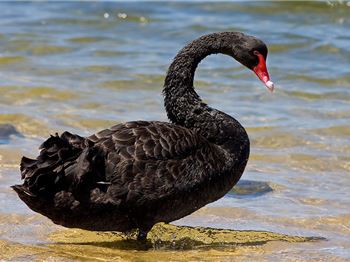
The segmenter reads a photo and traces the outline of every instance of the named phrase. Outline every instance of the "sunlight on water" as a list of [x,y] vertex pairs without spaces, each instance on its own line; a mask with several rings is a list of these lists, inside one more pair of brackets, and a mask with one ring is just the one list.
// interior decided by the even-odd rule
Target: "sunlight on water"
[[[250,261],[255,260],[344,261],[350,258],[350,108],[350,73],[349,69],[350,47],[350,7],[345,1],[331,2],[274,2],[141,3],[44,3],[0,3],[2,28],[0,39],[0,260],[26,261],[30,260],[49,261],[131,260],[148,261]],[[201,63],[196,74],[195,87],[205,102],[237,118],[246,128],[251,140],[251,156],[246,170],[239,184],[222,199],[174,223],[178,226],[185,226],[228,229],[223,231],[213,229],[178,227],[160,224],[153,230],[146,247],[113,233],[95,233],[58,227],[45,218],[30,211],[8,186],[20,182],[19,162],[22,155],[35,156],[42,141],[51,134],[66,130],[86,136],[120,122],[137,119],[166,121],[161,91],[167,68],[177,52],[186,43],[205,33],[238,30],[257,36],[265,41],[269,48],[268,66],[271,78],[276,84],[276,93],[269,94],[253,74],[227,56],[211,56]]]

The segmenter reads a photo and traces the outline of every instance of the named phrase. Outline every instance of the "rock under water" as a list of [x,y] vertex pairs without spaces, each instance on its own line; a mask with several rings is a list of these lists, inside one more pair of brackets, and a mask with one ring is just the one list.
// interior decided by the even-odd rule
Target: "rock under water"
[[298,243],[322,240],[322,238],[314,237],[293,236],[271,232],[246,230],[248,231],[207,228],[199,227],[176,226],[168,224],[159,223],[152,229],[146,242],[136,241],[136,232],[129,235],[125,235],[120,233],[106,232],[95,232],[76,229],[65,229],[57,231],[49,235],[49,242],[36,245],[21,244],[12,242],[0,241],[0,249],[3,250],[1,257],[6,260],[35,259],[43,260],[52,259],[66,259],[81,260],[94,258],[100,260],[119,259],[123,260],[146,259],[149,261],[155,259],[163,261],[168,260],[174,260],[179,254],[173,250],[186,250],[186,253],[181,253],[189,259],[195,259],[198,254],[195,250],[201,250],[201,257],[207,252],[211,254],[215,252],[220,256],[229,255],[233,255],[233,252],[239,252],[239,248],[256,248],[269,242],[274,241],[280,241],[292,243]]

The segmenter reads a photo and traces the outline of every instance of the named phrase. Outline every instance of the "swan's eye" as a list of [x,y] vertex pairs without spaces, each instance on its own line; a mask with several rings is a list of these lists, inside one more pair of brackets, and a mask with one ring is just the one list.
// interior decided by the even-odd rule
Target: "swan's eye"
[[254,61],[254,66],[258,65],[259,64],[259,60],[260,52],[256,50],[252,50],[254,51],[251,51],[252,57]]

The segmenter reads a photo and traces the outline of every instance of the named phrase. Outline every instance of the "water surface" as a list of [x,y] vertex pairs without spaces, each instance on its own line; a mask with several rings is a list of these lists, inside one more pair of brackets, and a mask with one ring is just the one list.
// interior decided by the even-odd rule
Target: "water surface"
[[[341,3],[309,2],[189,3],[182,2],[162,3],[158,2],[124,3],[1,3],[0,32],[0,211],[0,259],[19,261],[37,260],[76,261],[93,259],[182,261],[195,260],[310,260],[341,261],[350,260],[350,69],[350,3],[345,1]],[[328,241],[297,242],[284,241],[274,235],[266,243],[243,245],[207,245],[205,249],[190,246],[182,258],[183,252],[168,245],[152,246],[145,251],[127,245],[128,251],[102,243],[112,238],[107,234],[96,240],[97,235],[81,237],[79,231],[65,230],[29,210],[8,186],[20,182],[18,163],[22,155],[35,156],[39,145],[48,135],[66,130],[84,135],[88,135],[116,123],[137,119],[166,121],[161,91],[166,70],[171,60],[183,45],[200,35],[217,31],[241,31],[262,38],[269,46],[268,68],[276,86],[275,94],[269,94],[252,73],[227,56],[211,56],[201,63],[196,75],[195,88],[207,103],[237,118],[248,131],[251,141],[251,157],[240,184],[224,198],[173,224],[239,230],[267,231],[283,235],[325,237]],[[65,240],[80,238],[75,248],[64,248],[58,235],[66,235]]]

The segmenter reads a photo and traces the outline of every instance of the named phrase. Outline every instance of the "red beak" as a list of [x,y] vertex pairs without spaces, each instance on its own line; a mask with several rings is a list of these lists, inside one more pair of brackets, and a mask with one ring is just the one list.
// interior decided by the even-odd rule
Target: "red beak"
[[259,60],[259,61],[258,65],[253,68],[253,70],[260,80],[263,82],[270,92],[273,92],[274,88],[274,84],[270,79],[267,69],[265,60],[263,56],[263,55],[256,51],[255,50],[255,55],[257,55]]

